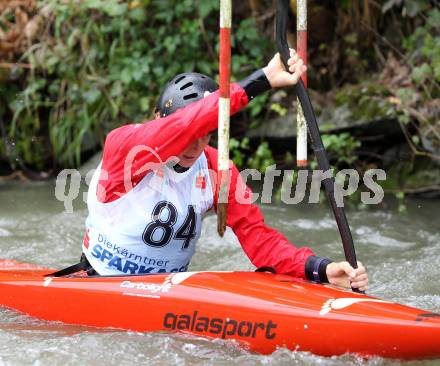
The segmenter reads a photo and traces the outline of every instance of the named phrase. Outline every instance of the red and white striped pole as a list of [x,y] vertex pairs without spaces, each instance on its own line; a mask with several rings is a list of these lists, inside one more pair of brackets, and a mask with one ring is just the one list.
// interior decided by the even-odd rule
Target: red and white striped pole
[[230,119],[230,74],[231,68],[230,64],[231,60],[231,27],[232,7],[231,0],[220,0],[220,47],[219,70],[219,79],[220,83],[219,88],[220,95],[219,100],[218,127],[218,170],[219,174],[218,178],[219,186],[217,210],[218,220],[218,224],[217,228],[220,236],[223,236],[226,229],[226,220],[228,197],[229,175],[229,153]]
[[[307,67],[307,0],[297,0],[297,51]],[[307,148],[307,127],[305,118],[298,98],[297,103],[297,167],[305,167],[308,165]],[[303,83],[307,88],[307,71],[302,76]]]

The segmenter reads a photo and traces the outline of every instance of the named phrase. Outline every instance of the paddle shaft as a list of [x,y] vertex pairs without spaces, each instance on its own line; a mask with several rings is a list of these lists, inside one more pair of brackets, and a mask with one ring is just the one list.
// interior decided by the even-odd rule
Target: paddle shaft
[[[313,150],[317,159],[319,168],[324,172],[330,170],[330,165],[321,137],[314,111],[307,91],[301,78],[294,88],[303,110],[307,125]],[[334,193],[334,189],[335,179],[332,177],[323,180],[325,191],[335,217],[337,224],[340,233],[346,259],[353,268],[357,268],[357,262],[355,250],[351,232],[345,213],[344,208],[337,205]],[[277,46],[286,69],[288,69],[287,61],[290,53],[286,35],[289,4],[289,0],[277,0],[276,28],[276,38]],[[352,288],[354,292],[360,292],[360,290]]]

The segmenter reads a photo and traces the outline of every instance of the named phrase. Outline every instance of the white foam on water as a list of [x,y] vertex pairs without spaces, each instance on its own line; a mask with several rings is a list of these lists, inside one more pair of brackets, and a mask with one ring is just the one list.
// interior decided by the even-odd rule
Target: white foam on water
[[0,227],[0,237],[7,237],[12,236],[12,233],[9,231]]

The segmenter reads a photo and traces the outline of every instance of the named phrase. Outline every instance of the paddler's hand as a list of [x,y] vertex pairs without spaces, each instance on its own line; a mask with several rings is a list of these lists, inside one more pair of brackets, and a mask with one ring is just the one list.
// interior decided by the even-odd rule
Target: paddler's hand
[[357,269],[353,269],[351,265],[347,262],[332,262],[327,265],[326,272],[328,279],[330,284],[348,288],[357,288],[362,291],[366,291],[368,283],[368,275],[365,268],[360,261]]
[[303,62],[299,57],[295,50],[290,49],[290,57],[288,61],[289,68],[289,72],[286,71],[281,59],[280,55],[281,54],[277,53],[263,70],[272,88],[276,88],[288,86],[296,84],[301,76],[307,69]]

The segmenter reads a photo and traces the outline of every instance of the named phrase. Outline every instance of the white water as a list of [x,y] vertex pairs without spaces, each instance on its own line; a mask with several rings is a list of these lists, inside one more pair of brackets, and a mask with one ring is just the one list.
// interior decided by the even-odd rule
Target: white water
[[[237,348],[233,343],[217,342],[194,337],[161,333],[147,334],[75,327],[62,324],[42,322],[0,307],[0,366],[7,365],[130,365],[135,364],[166,365],[316,365],[331,366],[354,365],[440,365],[440,360],[404,363],[377,358],[365,360],[351,356],[327,358],[281,349],[268,356],[252,354]],[[351,211],[347,214],[351,224],[359,258],[368,267],[371,281],[370,295],[440,313],[440,221],[437,216],[440,206],[440,202],[414,201],[409,203],[408,213],[400,214],[393,210]],[[74,214],[64,213],[62,204],[55,199],[52,183],[15,184],[0,186],[0,257],[58,267],[62,267],[76,262],[79,257],[86,211],[82,202],[76,202]],[[266,221],[283,232],[292,242],[312,247],[316,253],[342,260],[342,249],[332,216],[325,207],[312,206],[263,206]],[[218,239],[215,217],[207,217],[204,222],[203,233],[190,270],[234,270],[253,269],[233,235],[228,232],[225,240]]]

